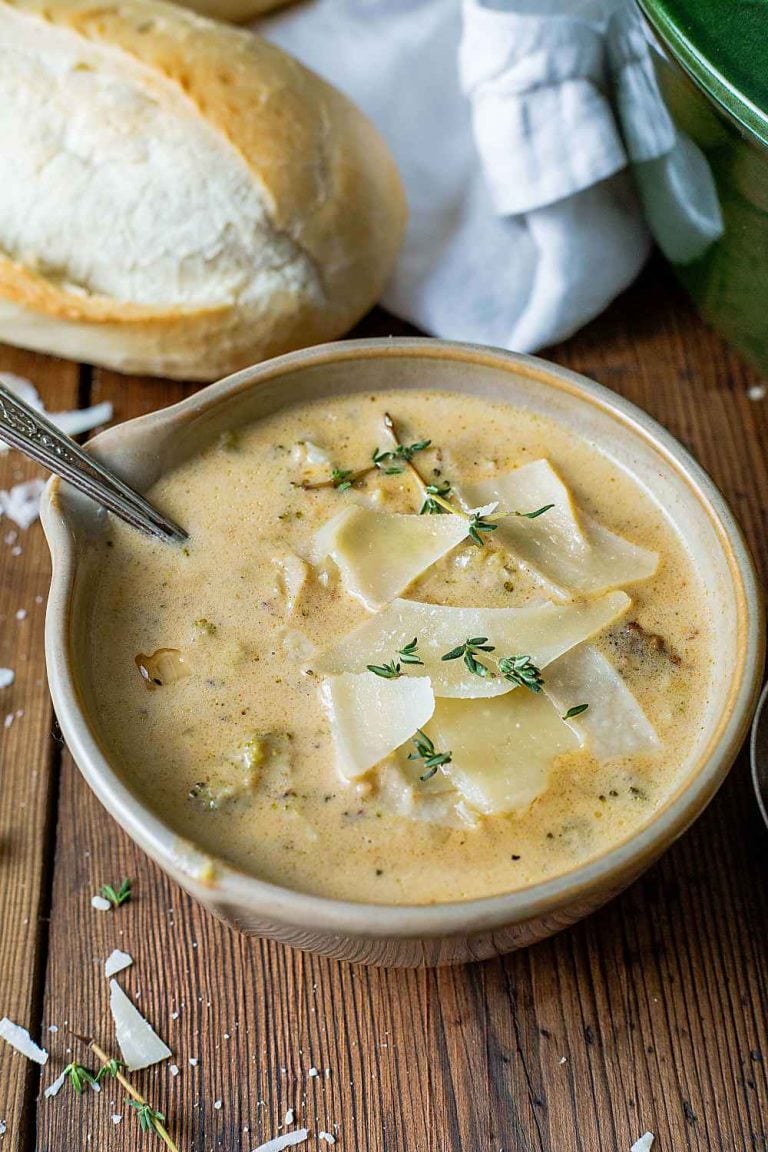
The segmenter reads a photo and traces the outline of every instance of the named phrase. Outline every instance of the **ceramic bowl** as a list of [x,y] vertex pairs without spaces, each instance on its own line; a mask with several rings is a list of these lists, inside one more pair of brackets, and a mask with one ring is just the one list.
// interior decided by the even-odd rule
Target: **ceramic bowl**
[[176,881],[207,908],[242,931],[347,960],[395,966],[435,965],[486,958],[533,943],[579,920],[626,887],[684,832],[716,793],[743,742],[756,699],[763,658],[763,610],[753,567],[737,524],[718,491],[699,466],[666,431],[631,404],[589,380],[538,359],[480,347],[429,340],[400,339],[337,343],[290,354],[244,371],[204,389],[183,403],[107,430],[92,441],[89,449],[142,491],[224,431],[296,401],[342,393],[370,392],[395,386],[477,394],[532,409],[569,424],[636,479],[683,529],[689,550],[703,580],[714,619],[721,662],[730,674],[718,681],[682,785],[644,828],[609,852],[557,878],[518,891],[489,898],[427,906],[370,905],[338,901],[285,889],[239,872],[183,840],[127,787],[109,756],[108,741],[96,724],[85,651],[91,576],[86,560],[92,540],[104,531],[106,513],[63,482],[53,479],[44,498],[43,523],[53,556],[53,579],[47,614],[46,649],[50,686],[62,731],[85,779],[117,822]]

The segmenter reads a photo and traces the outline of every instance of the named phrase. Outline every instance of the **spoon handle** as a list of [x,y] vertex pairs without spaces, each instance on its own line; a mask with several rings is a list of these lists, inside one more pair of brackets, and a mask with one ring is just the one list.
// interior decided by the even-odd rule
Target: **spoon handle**
[[72,439],[64,434],[42,414],[31,407],[0,383],[0,438],[65,480],[125,521],[143,532],[168,542],[180,542],[187,539],[187,533],[160,512],[96,459],[85,451]]

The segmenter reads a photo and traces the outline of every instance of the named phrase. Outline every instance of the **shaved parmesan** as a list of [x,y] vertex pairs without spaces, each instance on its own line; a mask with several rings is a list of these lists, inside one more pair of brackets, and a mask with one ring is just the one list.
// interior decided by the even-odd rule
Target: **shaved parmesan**
[[500,696],[511,691],[514,685],[500,677],[480,677],[469,673],[462,660],[443,661],[441,657],[466,637],[486,636],[496,649],[495,656],[528,655],[538,668],[544,668],[573,647],[608,626],[627,611],[632,601],[622,592],[614,592],[599,599],[580,603],[560,604],[545,602],[514,608],[474,609],[396,600],[313,661],[313,669],[326,675],[347,671],[361,673],[369,663],[383,664],[414,637],[418,637],[418,651],[436,696],[471,698]]
[[118,1046],[129,1071],[136,1071],[157,1063],[171,1056],[171,1051],[163,1041],[159,1038],[150,1025],[139,1012],[116,981],[110,980],[110,1007],[115,1023]]
[[593,756],[599,761],[651,751],[659,745],[658,735],[632,693],[608,659],[590,645],[579,645],[548,667],[544,690],[563,716],[571,707],[586,703],[588,709],[567,722]]
[[339,568],[346,590],[371,610],[381,608],[410,586],[423,572],[467,537],[468,521],[461,516],[425,516],[378,512],[352,504],[325,525],[315,536],[313,554],[317,562],[329,556]]
[[13,685],[15,678],[15,674],[13,670],[6,668],[0,668],[0,688],[4,688]]
[[429,677],[409,676],[388,680],[366,671],[361,674],[346,674],[330,677],[322,686],[323,701],[329,713],[338,769],[341,775],[349,780],[362,776],[406,741],[430,719],[436,705]]
[[112,905],[109,900],[99,895],[94,895],[91,899],[91,904],[94,909],[103,912],[108,912],[112,909]]
[[0,490],[0,512],[23,529],[29,528],[39,515],[40,498],[45,485],[43,480],[35,478],[28,481],[14,485],[8,490]]
[[111,421],[113,414],[113,407],[110,402],[106,401],[89,408],[48,413],[50,420],[65,434],[73,437],[92,430]]
[[49,1087],[44,1090],[44,1098],[51,1098],[56,1096],[64,1085],[68,1073],[65,1069]]
[[334,1145],[336,1142],[336,1138],[332,1134],[322,1131],[318,1131],[318,1139],[330,1145]]
[[631,1152],[650,1152],[655,1139],[654,1135],[650,1132],[646,1132],[631,1146]]
[[481,701],[439,700],[428,731],[437,748],[451,751],[452,761],[441,769],[470,805],[484,814],[502,814],[526,808],[547,789],[551,767],[558,755],[578,749],[578,740],[544,695],[521,689],[508,697]]
[[548,461],[542,459],[495,478],[463,485],[463,494],[471,502],[498,499],[504,511],[522,513],[532,512],[549,504],[554,506],[534,519],[512,514],[500,521],[494,540],[514,553],[517,559],[540,576],[561,595],[576,594],[593,595],[650,577],[655,573],[659,563],[659,554],[640,547],[607,529],[575,508],[569,491]]
[[13,1022],[8,1017],[3,1017],[0,1021],[0,1039],[4,1040],[26,1058],[41,1065],[46,1065],[48,1058],[48,1053],[32,1041],[28,1031],[21,1026]]
[[105,962],[105,977],[111,977],[134,964],[131,955],[115,948]]
[[277,569],[275,582],[278,595],[284,602],[287,616],[291,616],[294,611],[309,574],[309,569],[307,563],[293,553],[288,552],[282,555],[273,558],[273,562]]
[[308,1129],[302,1128],[289,1133],[286,1133],[273,1139],[253,1150],[253,1152],[282,1152],[283,1149],[303,1143],[308,1139],[309,1134]]

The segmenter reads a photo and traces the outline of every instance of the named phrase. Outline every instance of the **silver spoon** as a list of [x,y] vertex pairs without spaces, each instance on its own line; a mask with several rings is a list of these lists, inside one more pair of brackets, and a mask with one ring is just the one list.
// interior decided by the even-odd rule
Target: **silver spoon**
[[758,802],[764,820],[768,825],[768,684],[766,684],[761,695],[753,722],[750,743],[750,751],[753,782]]
[[48,420],[0,383],[0,438],[48,469],[137,529],[166,542],[178,543],[188,539],[187,533],[171,520],[163,515],[146,500]]

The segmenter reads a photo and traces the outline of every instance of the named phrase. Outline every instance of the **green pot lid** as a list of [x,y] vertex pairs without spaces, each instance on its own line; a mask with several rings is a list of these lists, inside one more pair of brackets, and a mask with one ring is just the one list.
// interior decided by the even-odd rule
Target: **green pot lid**
[[648,20],[666,49],[705,92],[744,129],[756,137],[763,145],[768,145],[768,0],[638,0]]

